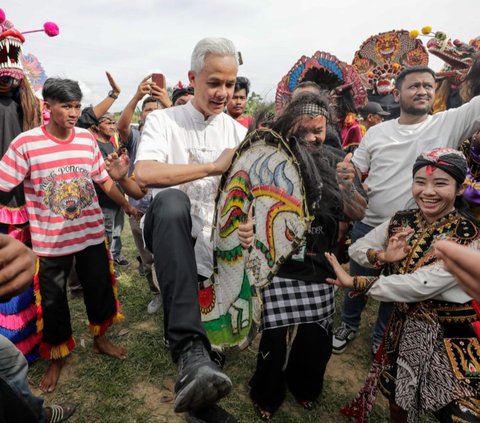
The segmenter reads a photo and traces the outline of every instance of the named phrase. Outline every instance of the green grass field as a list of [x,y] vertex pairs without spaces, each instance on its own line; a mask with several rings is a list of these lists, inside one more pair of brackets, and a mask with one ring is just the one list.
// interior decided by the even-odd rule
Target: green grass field
[[[111,340],[128,348],[129,356],[124,362],[92,353],[92,338],[88,331],[82,298],[70,298],[70,306],[77,345],[63,369],[57,389],[54,393],[45,395],[46,404],[70,401],[78,404],[76,414],[68,421],[74,423],[143,423],[184,422],[184,415],[173,413],[173,390],[176,372],[162,341],[163,333],[163,323],[161,313],[153,316],[147,314],[146,307],[150,299],[146,280],[138,274],[135,249],[128,225],[124,229],[124,253],[130,261],[130,267],[119,269],[118,292],[125,320],[113,326],[108,334]],[[289,396],[272,420],[279,423],[310,422],[345,422],[350,421],[339,414],[338,409],[354,397],[366,377],[372,358],[370,347],[371,328],[376,315],[376,304],[371,300],[364,314],[361,333],[351,344],[344,354],[332,357],[328,365],[324,391],[314,411],[305,411]],[[253,344],[248,350],[227,359],[225,370],[235,384],[232,394],[222,401],[221,405],[237,417],[239,422],[260,422],[253,411],[248,395],[247,384],[255,366],[256,348]],[[37,388],[47,363],[40,361],[31,366],[29,373],[32,390],[37,394],[42,394]],[[386,402],[380,395],[370,421],[374,423],[388,421]],[[342,293],[338,292],[337,304],[341,304]]]

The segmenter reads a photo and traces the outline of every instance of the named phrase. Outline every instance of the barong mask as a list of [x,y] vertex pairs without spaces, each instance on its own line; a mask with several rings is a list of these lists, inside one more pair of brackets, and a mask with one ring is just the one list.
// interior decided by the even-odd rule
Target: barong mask
[[397,30],[382,33],[370,37],[362,44],[355,54],[352,64],[358,73],[363,83],[367,90],[372,91],[382,96],[391,93],[394,87],[394,79],[405,69],[414,66],[428,66],[428,53],[420,40],[416,39],[412,39],[408,31],[404,30]]
[[55,23],[51,22],[47,22],[43,25],[43,29],[20,32],[16,29],[11,21],[7,20],[4,10],[0,9],[0,92],[7,92],[18,86],[25,76],[24,68],[22,64],[23,59],[22,48],[25,41],[24,34],[35,32],[44,32],[51,37],[58,35],[59,29]]
[[[457,39],[452,40],[442,31],[423,33],[432,37],[427,43],[427,48],[429,52],[444,61],[445,65],[442,70],[436,73],[437,78],[448,78],[453,83],[457,85],[461,84],[465,79],[469,73],[476,59],[480,53],[480,38],[472,39],[468,44]],[[421,32],[426,32],[423,28]]]

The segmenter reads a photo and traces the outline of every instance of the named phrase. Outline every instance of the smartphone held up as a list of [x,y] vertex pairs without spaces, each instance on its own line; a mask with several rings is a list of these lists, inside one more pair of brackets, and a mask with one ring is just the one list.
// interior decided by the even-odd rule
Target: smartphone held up
[[154,83],[161,88],[165,89],[166,87],[165,80],[165,76],[161,73],[153,73],[152,76],[152,82]]

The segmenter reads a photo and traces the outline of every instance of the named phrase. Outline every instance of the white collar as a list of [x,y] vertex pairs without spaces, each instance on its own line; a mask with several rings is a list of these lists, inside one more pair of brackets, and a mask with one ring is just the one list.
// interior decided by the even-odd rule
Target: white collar
[[206,120],[204,116],[192,103],[192,101],[189,101],[185,106],[187,111],[191,116],[196,123],[200,123],[205,125],[205,126],[215,122],[214,121],[214,120],[219,117],[221,113],[217,115],[211,115]]

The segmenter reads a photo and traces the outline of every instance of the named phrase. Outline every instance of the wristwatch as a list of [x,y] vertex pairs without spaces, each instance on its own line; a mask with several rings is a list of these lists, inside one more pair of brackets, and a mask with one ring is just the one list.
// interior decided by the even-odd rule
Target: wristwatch
[[118,99],[118,94],[117,94],[112,90],[111,90],[108,92],[108,96],[114,99]]

